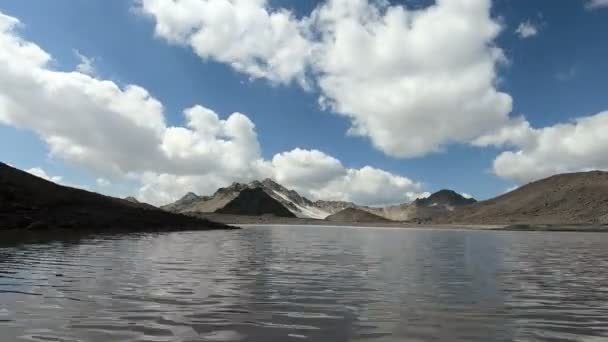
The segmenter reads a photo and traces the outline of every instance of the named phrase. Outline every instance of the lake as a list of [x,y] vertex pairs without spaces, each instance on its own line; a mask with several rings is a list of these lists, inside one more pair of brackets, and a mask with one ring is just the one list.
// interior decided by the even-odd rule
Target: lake
[[304,227],[256,226],[237,231],[220,231],[102,236],[66,241],[0,246],[0,338],[1,342],[18,341],[323,341],[608,341],[608,235],[597,233],[548,233],[328,227]]

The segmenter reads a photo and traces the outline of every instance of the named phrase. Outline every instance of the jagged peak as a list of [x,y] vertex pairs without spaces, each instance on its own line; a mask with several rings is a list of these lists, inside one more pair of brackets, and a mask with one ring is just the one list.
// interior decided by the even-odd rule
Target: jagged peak
[[457,206],[475,203],[477,201],[473,198],[466,198],[461,194],[453,190],[449,189],[442,189],[430,195],[429,197],[416,199],[414,202],[415,204],[421,206],[438,205],[444,205]]
[[129,196],[123,199],[129,202],[136,203],[140,203],[136,198],[132,196]]
[[232,184],[226,187],[219,188],[216,192],[216,193],[220,193],[234,191],[240,191],[248,187],[248,185],[237,182],[233,182]]
[[200,196],[192,192],[188,192],[177,201],[177,202],[181,203],[185,202],[189,202],[197,200],[201,197]]
[[283,186],[274,180],[275,179],[270,178],[266,178],[260,182],[263,184],[268,185],[277,185],[282,187]]

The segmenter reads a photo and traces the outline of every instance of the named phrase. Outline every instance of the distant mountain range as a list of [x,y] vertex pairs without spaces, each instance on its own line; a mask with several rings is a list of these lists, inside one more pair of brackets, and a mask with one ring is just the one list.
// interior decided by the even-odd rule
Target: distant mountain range
[[521,226],[532,225],[608,225],[608,172],[595,171],[557,175],[525,185],[515,190],[486,201],[478,202],[450,190],[441,190],[426,198],[421,198],[409,203],[379,208],[358,205],[350,202],[334,201],[312,201],[292,190],[286,188],[270,179],[243,184],[235,183],[228,187],[219,189],[211,196],[199,196],[190,192],[179,200],[160,209],[131,197],[120,199],[102,195],[87,191],[58,185],[7,165],[0,162],[0,230],[40,230],[59,228],[79,230],[86,229],[97,229],[158,230],[227,228],[227,226],[196,218],[212,218],[229,223],[240,218],[254,218],[242,222],[276,222],[317,224],[319,219],[339,223],[359,222],[383,224],[390,221],[438,224],[471,224]]
[[[380,208],[365,206],[361,206],[351,202],[337,201],[312,201],[296,192],[285,187],[270,179],[266,179],[262,181],[255,181],[248,184],[234,183],[228,187],[219,189],[211,196],[199,196],[193,193],[189,193],[174,203],[161,207],[166,210],[178,213],[226,213],[225,207],[240,208],[240,210],[230,210],[231,214],[249,215],[257,211],[247,207],[240,198],[244,192],[250,192],[257,189],[256,196],[248,195],[251,207],[260,200],[266,202],[266,211],[260,214],[270,214],[282,217],[292,216],[303,218],[323,219],[349,208],[369,213],[377,217],[393,221],[428,221],[437,216],[446,214],[458,207],[477,202],[473,199],[468,199],[451,190],[442,190],[426,198],[399,205]],[[268,199],[263,199],[265,194],[280,204],[285,210],[270,204]],[[241,202],[238,206],[231,202],[236,200]],[[349,217],[353,215],[345,215]]]

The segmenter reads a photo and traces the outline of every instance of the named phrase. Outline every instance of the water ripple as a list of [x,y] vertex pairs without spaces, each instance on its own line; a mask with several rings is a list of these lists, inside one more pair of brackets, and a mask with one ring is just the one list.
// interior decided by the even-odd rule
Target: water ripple
[[448,231],[354,229],[322,227],[257,227],[235,232],[205,232],[133,235],[91,238],[78,241],[0,247],[0,329],[3,341],[271,341],[608,341],[608,274],[602,272],[608,265],[608,240],[598,234],[555,234]]

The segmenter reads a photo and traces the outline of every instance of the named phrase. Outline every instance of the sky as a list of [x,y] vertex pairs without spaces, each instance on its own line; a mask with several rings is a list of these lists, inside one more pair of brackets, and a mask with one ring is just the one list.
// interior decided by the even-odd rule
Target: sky
[[63,184],[121,197],[130,196],[155,204],[171,203],[189,191],[209,195],[222,186],[269,177],[313,199],[346,200],[369,205],[385,205],[406,202],[446,187],[484,200],[523,184],[558,173],[608,168],[608,3],[602,0],[537,0],[523,1],[501,0],[333,0],[313,1],[279,0],[186,0],[22,1],[0,0],[0,161]]

